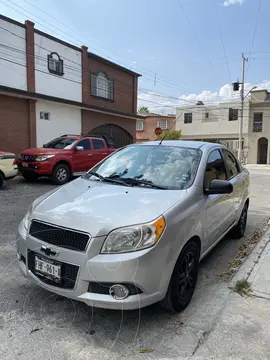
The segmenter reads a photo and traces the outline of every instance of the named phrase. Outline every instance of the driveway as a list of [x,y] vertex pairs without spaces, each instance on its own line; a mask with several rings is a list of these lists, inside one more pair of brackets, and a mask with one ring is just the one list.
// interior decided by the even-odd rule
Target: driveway
[[[214,325],[227,299],[229,291],[226,280],[220,276],[227,268],[229,262],[234,258],[238,248],[246,239],[236,241],[229,238],[224,239],[207,257],[202,263],[197,289],[190,305],[183,313],[175,315],[168,314],[157,305],[138,311],[124,312],[93,309],[83,304],[59,297],[37,287],[21,276],[17,268],[15,245],[17,226],[28,206],[36,197],[55,187],[49,180],[42,180],[30,185],[20,178],[16,178],[0,194],[0,300],[0,358],[5,360],[24,359],[78,359],[146,359],[167,358],[188,359],[195,355],[201,339],[209,332]],[[247,231],[247,236],[260,226],[270,213],[270,187],[269,183],[270,169],[251,167],[251,197]]]

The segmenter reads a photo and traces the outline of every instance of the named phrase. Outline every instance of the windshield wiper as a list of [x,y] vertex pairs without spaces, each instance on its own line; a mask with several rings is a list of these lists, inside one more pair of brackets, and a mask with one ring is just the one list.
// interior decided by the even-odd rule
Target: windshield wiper
[[147,180],[142,180],[134,178],[121,178],[121,180],[122,180],[129,184],[134,186],[138,186],[142,185],[144,186],[153,188],[158,189],[167,190],[168,188],[166,187],[154,184],[151,181]]
[[88,171],[86,175],[89,175],[94,176],[98,178],[102,181],[107,182],[114,183],[126,186],[132,186],[131,184],[127,183],[124,181],[111,178],[107,177],[103,177],[103,176],[95,172],[89,171]]

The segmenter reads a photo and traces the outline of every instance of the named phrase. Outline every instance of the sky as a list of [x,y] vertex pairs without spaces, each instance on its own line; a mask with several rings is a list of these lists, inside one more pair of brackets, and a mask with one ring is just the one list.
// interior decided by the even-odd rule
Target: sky
[[175,106],[191,106],[201,99],[206,105],[222,101],[239,98],[239,93],[233,93],[231,83],[241,79],[242,53],[248,58],[245,74],[245,89],[247,93],[253,86],[270,89],[270,75],[269,71],[270,55],[269,26],[270,0],[99,0],[0,0],[0,13],[22,22],[28,19],[34,21],[36,28],[79,46],[85,45],[93,52],[141,74],[139,82],[138,102],[140,106],[147,106],[151,111],[163,114],[175,112]]

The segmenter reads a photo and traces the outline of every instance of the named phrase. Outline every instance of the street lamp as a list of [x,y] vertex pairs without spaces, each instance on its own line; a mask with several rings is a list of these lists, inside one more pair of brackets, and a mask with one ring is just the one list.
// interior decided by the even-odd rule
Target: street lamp
[[255,86],[251,88],[245,96],[244,99],[245,100],[248,95],[255,89],[259,87],[257,86]]

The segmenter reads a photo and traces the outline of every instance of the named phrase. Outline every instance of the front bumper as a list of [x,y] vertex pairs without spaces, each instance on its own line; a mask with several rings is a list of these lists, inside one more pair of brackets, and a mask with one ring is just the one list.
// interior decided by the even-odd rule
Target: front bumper
[[[17,242],[18,265],[23,275],[45,289],[54,293],[76,300],[81,301],[90,306],[109,309],[122,310],[129,310],[138,309],[155,303],[161,300],[165,297],[171,273],[166,272],[166,264],[168,257],[168,252],[169,248],[157,246],[153,248],[131,253],[114,255],[102,254],[99,253],[101,245],[105,238],[103,237],[91,239],[90,243],[86,252],[78,252],[54,246],[51,246],[59,253],[57,257],[50,257],[50,259],[67,264],[72,264],[78,267],[78,271],[73,289],[67,289],[57,286],[53,286],[45,282],[30,270],[29,256],[29,252],[34,252],[43,257],[47,258],[40,250],[42,245],[49,245],[27,234],[22,223],[19,225],[19,234]],[[91,292],[89,286],[89,282],[101,284],[131,284],[142,291],[133,295],[129,295],[125,300],[116,300],[109,294]]]
[[[51,164],[49,161],[39,162],[24,162],[20,160],[17,160],[17,164],[19,172],[23,173],[24,172],[33,172],[40,175],[51,175],[53,166]],[[26,164],[24,167],[23,164]]]

